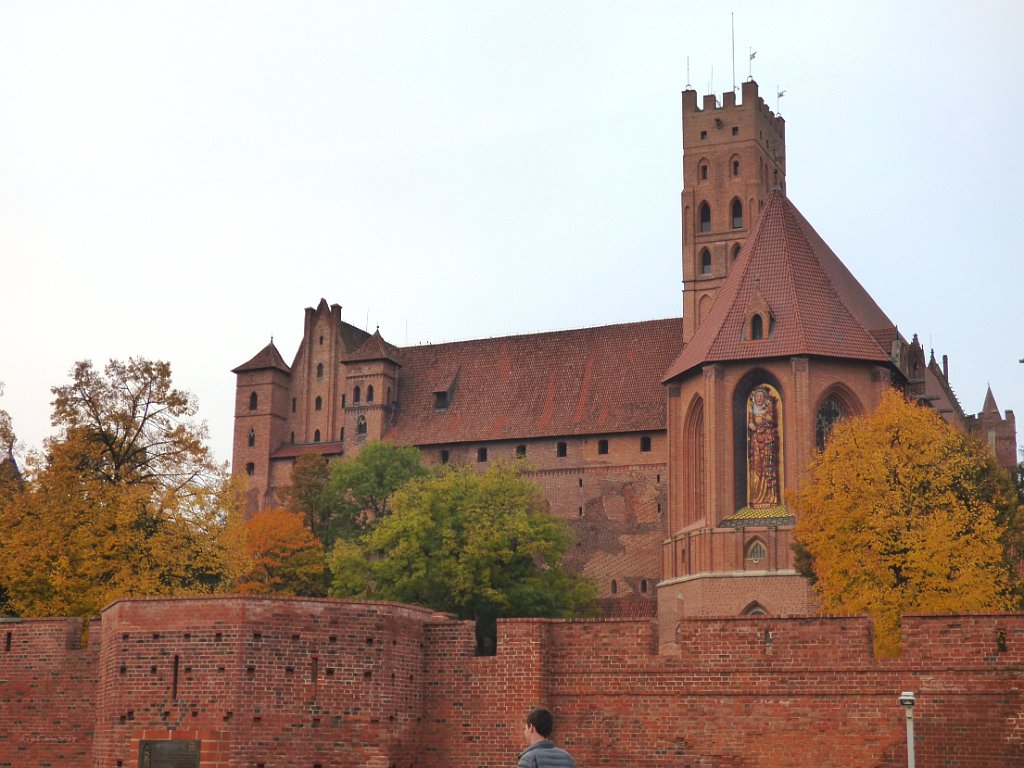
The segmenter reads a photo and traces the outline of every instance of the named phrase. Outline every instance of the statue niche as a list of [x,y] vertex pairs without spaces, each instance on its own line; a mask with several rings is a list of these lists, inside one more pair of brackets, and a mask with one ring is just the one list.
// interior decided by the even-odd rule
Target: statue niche
[[760,384],[753,389],[747,400],[747,505],[753,509],[764,509],[781,506],[781,491],[780,472],[782,453],[781,414],[781,400],[776,389],[769,384]]

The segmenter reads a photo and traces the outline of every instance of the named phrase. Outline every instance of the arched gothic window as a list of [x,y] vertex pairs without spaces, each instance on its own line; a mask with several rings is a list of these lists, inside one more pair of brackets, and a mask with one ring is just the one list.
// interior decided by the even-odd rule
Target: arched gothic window
[[314,437],[314,442],[320,442],[321,438],[321,435],[320,430],[315,430]]
[[357,435],[367,435],[367,422],[365,416],[361,415],[357,421]]
[[356,386],[353,391],[353,403],[358,405],[361,401],[361,388],[358,386]]
[[317,411],[321,411],[322,409],[322,398],[318,395],[315,400],[315,410]]
[[711,255],[708,249],[703,249],[701,253],[701,274],[707,275],[711,273],[712,269],[712,262]]
[[748,544],[746,551],[746,559],[758,563],[766,559],[767,555],[766,547],[760,539],[754,539]]
[[256,434],[254,429],[250,429],[248,435],[248,446],[252,448],[255,444],[256,438]]
[[743,227],[743,215],[742,204],[739,199],[734,199],[731,208],[732,228],[738,229]]
[[366,389],[366,402],[369,403],[374,401],[374,389],[373,385],[368,385]]
[[323,377],[324,367],[322,363],[317,363],[316,376],[319,379]]
[[705,202],[701,204],[699,211],[700,231],[702,233],[707,233],[711,231],[711,213],[709,204]]
[[258,398],[257,394],[254,390],[250,395],[249,402],[249,410],[256,410],[258,403]]
[[838,399],[835,395],[831,395],[823,401],[816,414],[815,427],[816,444],[819,451],[824,451],[827,442],[835,425],[844,415],[842,406]]

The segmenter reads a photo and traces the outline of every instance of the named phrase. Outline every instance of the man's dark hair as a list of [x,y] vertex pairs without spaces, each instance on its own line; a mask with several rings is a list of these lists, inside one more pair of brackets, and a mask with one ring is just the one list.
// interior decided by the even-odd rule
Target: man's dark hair
[[554,718],[551,712],[544,708],[534,708],[528,715],[526,719],[526,723],[533,726],[538,734],[540,734],[545,739],[549,737],[553,729]]

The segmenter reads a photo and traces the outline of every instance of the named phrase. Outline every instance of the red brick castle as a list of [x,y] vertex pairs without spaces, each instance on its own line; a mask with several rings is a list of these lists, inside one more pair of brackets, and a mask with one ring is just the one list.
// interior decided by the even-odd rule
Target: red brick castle
[[927,360],[917,337],[907,340],[786,196],[785,122],[768,108],[751,80],[740,94],[726,93],[720,106],[715,96],[684,91],[682,226],[683,317],[610,326],[402,348],[347,323],[338,304],[306,309],[303,341],[289,366],[272,343],[234,370],[237,376],[233,472],[248,474],[252,510],[277,504],[295,458],[310,451],[331,458],[354,454],[369,439],[419,446],[428,462],[486,464],[498,459],[525,459],[546,493],[552,512],[570,521],[581,543],[571,562],[596,580],[612,614],[653,615],[656,603],[664,631],[671,634],[678,616],[801,613],[813,607],[807,584],[793,569],[791,548],[794,519],[783,503],[785,489],[798,487],[800,469],[824,443],[837,419],[873,412],[886,388],[896,386],[938,409],[948,421],[982,435],[1005,466],[1015,464],[1016,438],[1013,412],[1001,416],[990,392],[981,415],[965,416],[948,382],[946,361]]

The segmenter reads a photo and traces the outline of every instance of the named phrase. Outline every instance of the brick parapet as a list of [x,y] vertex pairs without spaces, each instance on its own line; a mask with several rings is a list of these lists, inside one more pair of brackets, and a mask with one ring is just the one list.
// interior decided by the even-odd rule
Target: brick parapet
[[1024,761],[1024,613],[906,617],[901,658],[880,661],[871,654],[871,621],[862,617],[704,617],[679,620],[678,644],[660,639],[656,620],[501,620],[496,656],[476,656],[473,624],[424,609],[380,602],[225,597],[121,601],[107,608],[87,647],[80,647],[81,623],[76,620],[42,620],[0,624],[0,766],[135,765],[142,740],[199,739],[201,768],[337,765],[490,767],[510,765],[521,746],[522,717],[535,705],[556,711],[556,739],[572,749],[581,765],[688,766],[905,765],[904,717],[896,698],[903,689],[917,692],[918,766],[966,764],[988,768]]

